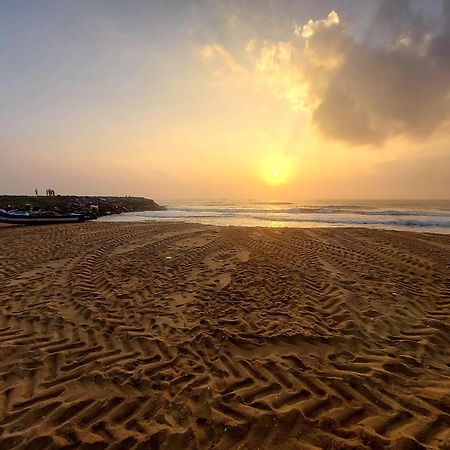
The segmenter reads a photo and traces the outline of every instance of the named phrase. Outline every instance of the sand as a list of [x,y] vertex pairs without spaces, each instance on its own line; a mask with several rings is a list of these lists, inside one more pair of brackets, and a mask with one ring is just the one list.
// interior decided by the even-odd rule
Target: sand
[[0,227],[0,449],[243,449],[450,449],[450,236],[361,229],[280,229],[211,227],[192,224],[88,223],[42,227]]

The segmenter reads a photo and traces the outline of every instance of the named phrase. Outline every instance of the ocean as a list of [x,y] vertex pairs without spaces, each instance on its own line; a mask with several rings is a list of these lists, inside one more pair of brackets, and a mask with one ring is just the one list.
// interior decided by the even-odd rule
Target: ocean
[[406,200],[402,201],[386,200],[378,200],[286,202],[231,201],[223,200],[191,200],[162,203],[168,210],[160,211],[138,212],[107,216],[100,219],[106,221],[176,221],[228,226],[302,227],[363,227],[383,229],[422,231],[450,234],[450,200]]

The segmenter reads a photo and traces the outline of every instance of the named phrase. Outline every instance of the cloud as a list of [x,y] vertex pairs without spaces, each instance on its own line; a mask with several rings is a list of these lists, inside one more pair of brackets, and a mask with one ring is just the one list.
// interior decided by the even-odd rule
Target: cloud
[[[450,119],[450,71],[448,65],[450,42],[447,22],[437,34],[432,35],[426,20],[411,9],[409,2],[402,0],[398,2],[383,1],[367,39],[360,43],[349,37],[343,38],[345,32],[337,23],[328,29],[326,36],[313,34],[309,39],[317,41],[315,59],[330,59],[330,50],[326,44],[332,40],[343,43],[331,50],[338,62],[332,68],[322,67],[315,63],[305,70],[309,77],[323,75],[327,71],[327,81],[324,90],[318,93],[319,101],[312,111],[312,120],[324,136],[344,141],[350,144],[380,144],[395,136],[404,135],[414,138],[428,137]],[[314,93],[315,88],[310,82],[309,86]]]
[[215,44],[211,45],[205,45],[200,51],[200,55],[203,60],[217,60],[221,62],[230,72],[238,72],[242,70],[241,66],[239,64],[231,54],[222,45]]
[[244,52],[249,64],[244,64],[223,46],[218,44],[206,45],[200,49],[199,53],[202,60],[209,62],[214,69],[214,77],[221,78],[228,76],[234,76],[233,82],[239,81],[246,87],[260,86],[278,98],[288,101],[294,110],[306,109],[304,100],[306,96],[303,85],[300,81],[298,70],[294,63],[298,54],[292,42],[265,42],[263,46],[258,46],[254,40],[249,40],[244,46]]
[[306,39],[308,39],[321,30],[325,30],[335,25],[340,24],[340,19],[337,13],[333,9],[329,14],[327,18],[323,20],[310,20],[303,26],[295,25],[294,30],[295,34],[303,37]]
[[282,42],[265,41],[259,44],[253,40],[247,43],[241,56],[228,54],[224,48],[214,54],[221,54],[225,65],[231,68],[244,70],[276,96],[290,102],[294,109],[305,109],[309,111],[312,124],[324,137],[354,145],[380,145],[397,136],[404,136],[414,139],[424,139],[441,130],[450,120],[450,0],[443,0],[442,20],[439,24],[425,13],[416,11],[408,0],[381,0],[379,8],[364,37],[360,40],[352,36],[337,12],[333,10],[323,19],[307,21],[303,26],[295,25],[292,38]]
[[253,49],[253,53],[255,72],[253,75],[260,83],[274,95],[289,102],[294,110],[306,109],[305,101],[306,95],[305,90],[305,86],[301,83],[300,74],[296,66],[295,61],[298,56],[298,52],[291,42],[287,42],[267,43],[257,50]]

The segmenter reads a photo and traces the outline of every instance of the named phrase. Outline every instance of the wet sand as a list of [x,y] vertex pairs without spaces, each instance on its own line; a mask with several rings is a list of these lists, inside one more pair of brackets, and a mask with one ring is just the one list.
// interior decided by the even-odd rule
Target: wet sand
[[304,229],[224,228],[191,224],[89,223],[43,227],[0,227],[0,449],[265,449],[450,449],[450,236],[361,229]]

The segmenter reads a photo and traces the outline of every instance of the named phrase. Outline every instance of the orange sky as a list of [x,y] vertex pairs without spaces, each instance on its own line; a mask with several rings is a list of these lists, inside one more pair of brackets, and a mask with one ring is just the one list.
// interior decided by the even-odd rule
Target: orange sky
[[450,190],[450,58],[445,50],[450,44],[450,9],[448,1],[432,0],[426,10],[420,2],[354,1],[305,2],[294,7],[288,2],[205,1],[142,4],[98,3],[92,8],[71,2],[43,2],[44,8],[5,1],[0,6],[0,58],[2,62],[0,116],[0,191],[4,193],[30,193],[36,188],[53,187],[58,193],[143,195],[162,200],[178,198],[214,198],[280,200],[335,198],[448,198]]

